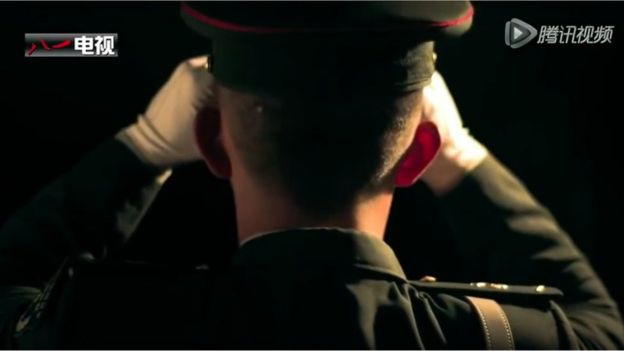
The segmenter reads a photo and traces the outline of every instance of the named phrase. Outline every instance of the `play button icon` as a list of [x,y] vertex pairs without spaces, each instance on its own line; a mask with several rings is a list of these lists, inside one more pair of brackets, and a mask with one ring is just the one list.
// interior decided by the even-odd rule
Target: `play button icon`
[[534,27],[523,21],[516,18],[514,18],[507,22],[506,21],[505,32],[505,43],[509,46],[514,49],[522,47],[528,43],[537,36],[537,31]]

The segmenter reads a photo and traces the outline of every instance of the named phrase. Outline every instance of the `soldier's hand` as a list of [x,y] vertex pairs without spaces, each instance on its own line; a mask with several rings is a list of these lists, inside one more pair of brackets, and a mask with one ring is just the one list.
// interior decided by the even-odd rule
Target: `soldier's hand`
[[136,122],[118,133],[117,138],[121,140],[127,145],[143,160],[147,163],[156,166],[166,168],[182,163],[200,160],[200,154],[194,138],[194,121],[197,114],[204,107],[216,107],[216,99],[214,93],[214,80],[212,76],[205,68],[207,56],[200,56],[185,61],[179,64],[168,80],[152,99],[145,112],[139,116]]
[[453,98],[443,78],[438,72],[434,72],[431,84],[423,89],[423,120],[431,121],[436,124],[441,135],[442,145],[439,153],[423,175],[422,180],[437,194],[443,194],[451,190],[469,172],[476,167],[484,160],[488,153],[485,147],[469,134],[468,130],[464,126],[462,120]]

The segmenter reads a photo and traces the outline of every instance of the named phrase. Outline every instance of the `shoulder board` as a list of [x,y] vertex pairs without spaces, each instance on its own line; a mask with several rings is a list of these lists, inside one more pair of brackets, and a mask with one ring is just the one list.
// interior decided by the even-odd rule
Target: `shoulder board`
[[416,290],[438,294],[461,295],[467,295],[484,297],[488,297],[496,299],[507,298],[542,298],[552,300],[557,300],[563,296],[562,291],[556,288],[539,285],[532,286],[516,285],[510,285],[498,283],[477,282],[473,283],[441,282],[425,280],[419,281],[410,281],[410,283]]

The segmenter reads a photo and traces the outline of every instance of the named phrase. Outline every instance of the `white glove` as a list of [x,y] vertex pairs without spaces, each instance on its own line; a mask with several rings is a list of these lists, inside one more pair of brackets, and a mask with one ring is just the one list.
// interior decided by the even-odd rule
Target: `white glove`
[[468,129],[464,128],[462,120],[453,98],[441,74],[436,71],[432,77],[431,84],[423,88],[423,120],[431,121],[436,124],[440,133],[442,145],[439,153],[422,176],[423,181],[437,194],[441,194],[450,190],[469,172],[480,164],[488,154],[487,149],[469,134]]
[[117,138],[123,142],[145,162],[158,167],[167,168],[182,163],[200,160],[200,153],[194,137],[194,121],[197,114],[203,107],[212,106],[216,108],[217,104],[214,92],[214,79],[206,68],[207,56],[191,58],[179,64],[169,79],[153,98],[144,114],[140,115],[135,123],[122,130],[117,134]]

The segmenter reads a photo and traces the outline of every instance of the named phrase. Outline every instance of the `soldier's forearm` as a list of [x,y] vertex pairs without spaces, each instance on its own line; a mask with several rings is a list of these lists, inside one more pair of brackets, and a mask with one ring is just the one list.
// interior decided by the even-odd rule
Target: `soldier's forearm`
[[156,195],[168,173],[145,166],[127,147],[117,140],[113,139],[106,142],[88,155],[66,174],[48,186],[4,224],[0,233],[0,284],[7,284],[39,286],[45,282],[65,257],[85,253],[99,256],[107,249],[121,244],[132,232]]
[[[489,279],[506,279],[512,283],[525,285],[534,283],[547,284],[569,290],[576,288],[576,283],[581,277],[596,276],[589,270],[589,265],[581,253],[559,226],[548,210],[538,203],[519,180],[493,157],[489,156],[482,164],[469,174],[465,178],[453,191],[440,199],[443,210],[454,229],[454,234],[462,254],[474,273]],[[576,264],[573,275],[561,275],[564,268]]]
[[561,304],[584,345],[599,345],[603,348],[622,347],[624,335],[616,305],[585,257],[561,228],[547,209],[537,202],[520,181],[493,157],[489,156],[484,162],[466,177],[458,187],[441,199],[441,204],[454,229],[456,239],[471,277],[481,280],[527,285],[549,285],[561,289],[565,295]]

